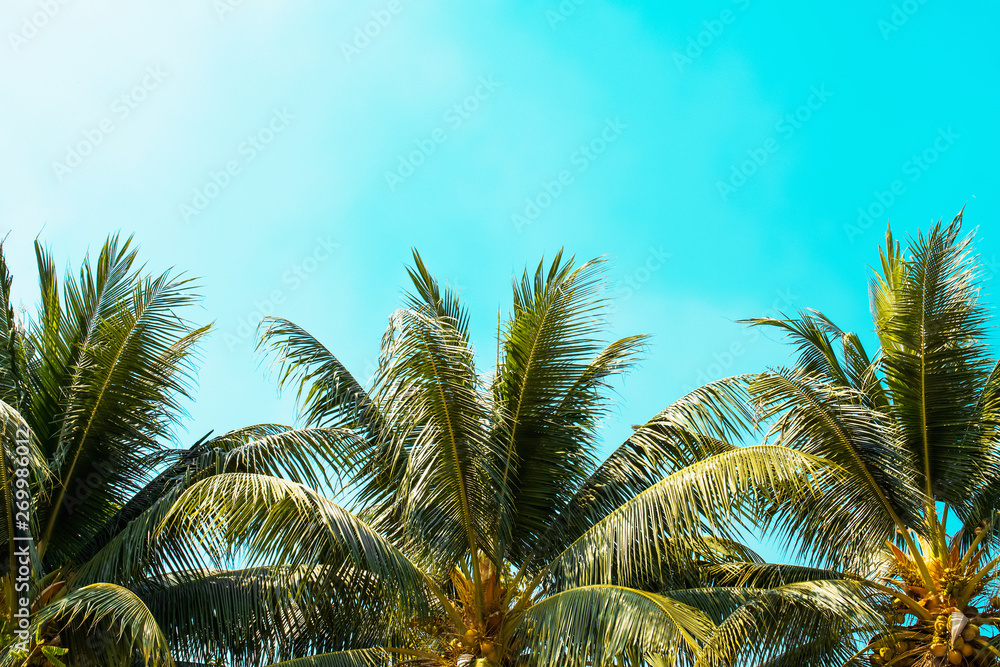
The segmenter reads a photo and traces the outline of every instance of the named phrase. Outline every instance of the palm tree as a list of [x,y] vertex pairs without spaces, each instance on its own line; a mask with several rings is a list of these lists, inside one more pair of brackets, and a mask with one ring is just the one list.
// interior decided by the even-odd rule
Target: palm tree
[[[316,338],[286,319],[270,320],[259,345],[274,356],[280,386],[297,390],[302,422],[340,434],[334,447],[342,490],[332,498],[293,482],[250,473],[219,474],[188,487],[163,522],[163,536],[197,532],[202,544],[236,549],[259,567],[300,566],[328,585],[295,600],[300,610],[333,599],[324,633],[342,642],[341,651],[307,653],[282,665],[322,667],[401,664],[436,665],[651,665],[726,664],[749,634],[768,638],[767,655],[794,657],[804,641],[865,614],[853,582],[834,579],[765,590],[745,586],[707,587],[703,573],[728,562],[760,561],[752,551],[714,529],[752,516],[759,504],[805,500],[835,482],[814,456],[786,448],[729,445],[744,418],[742,396],[723,385],[704,387],[668,406],[600,463],[599,425],[610,413],[609,383],[635,363],[647,337],[632,336],[608,343],[604,340],[602,261],[576,265],[560,255],[513,282],[513,311],[498,328],[496,367],[488,376],[476,370],[467,314],[454,290],[438,284],[414,251],[413,292],[391,318],[382,342],[378,369],[369,387],[361,384]],[[692,450],[717,452],[711,460],[677,462],[683,443]],[[795,630],[778,633],[755,628],[773,618],[796,621]],[[743,623],[721,624],[724,616],[739,613]]]
[[3,519],[0,523],[0,605],[4,643],[0,657],[6,665],[130,665],[139,657],[148,665],[172,665],[174,657],[201,662],[220,657],[260,661],[262,655],[279,660],[283,655],[269,651],[278,633],[287,645],[329,647],[314,631],[315,618],[289,606],[293,595],[310,589],[309,577],[299,569],[220,568],[217,563],[234,554],[212,553],[184,534],[159,537],[159,525],[186,488],[224,472],[273,475],[321,489],[329,439],[323,428],[295,430],[271,423],[247,427],[182,448],[172,444],[193,378],[193,351],[210,327],[194,325],[182,316],[196,298],[191,280],[169,274],[149,275],[138,265],[131,241],[113,237],[103,246],[95,263],[86,260],[78,276],[69,275],[59,284],[51,255],[36,242],[41,297],[36,318],[16,314],[11,302],[12,279],[0,247],[0,417],[2,424]]
[[[999,654],[995,628],[1000,626],[1000,519],[1000,362],[992,358],[986,342],[987,311],[980,301],[982,275],[973,252],[973,235],[961,235],[961,213],[948,225],[941,224],[911,240],[905,253],[889,231],[869,293],[878,351],[870,355],[858,334],[843,331],[819,311],[806,311],[794,317],[752,319],[751,324],[783,332],[797,348],[796,364],[726,381],[731,391],[747,390],[756,423],[767,425],[764,442],[819,458],[837,481],[814,496],[760,508],[759,523],[794,546],[805,567],[729,563],[717,569],[718,582],[735,581],[763,589],[773,584],[835,578],[859,582],[885,613],[886,622],[872,626],[854,625],[839,641],[814,650],[815,661],[836,664],[822,651],[835,649],[841,655],[862,638],[860,655],[873,665],[996,665]],[[713,461],[713,453],[705,448],[678,447],[669,457]]]

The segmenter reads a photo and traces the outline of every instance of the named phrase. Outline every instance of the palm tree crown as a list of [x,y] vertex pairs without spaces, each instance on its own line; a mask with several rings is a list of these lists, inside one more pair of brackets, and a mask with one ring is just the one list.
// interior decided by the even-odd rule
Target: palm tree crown
[[[325,666],[417,663],[430,665],[671,664],[721,664],[738,652],[749,627],[781,610],[795,610],[804,625],[834,615],[852,595],[849,583],[828,581],[824,596],[804,596],[824,583],[765,593],[747,586],[708,587],[702,574],[709,565],[759,560],[747,547],[714,533],[714,528],[747,518],[761,501],[779,502],[767,485],[779,486],[781,500],[816,494],[825,474],[813,456],[785,448],[739,447],[728,442],[746,418],[740,392],[710,385],[682,398],[642,426],[601,463],[597,427],[609,411],[608,382],[634,364],[646,337],[634,336],[607,343],[603,338],[601,261],[578,265],[560,256],[513,281],[513,309],[500,328],[495,372],[485,377],[475,367],[467,314],[454,290],[440,286],[414,252],[413,292],[389,320],[374,381],[366,388],[314,337],[288,320],[271,319],[259,345],[274,355],[280,385],[297,391],[304,422],[338,435],[333,458],[343,486],[338,503],[304,486],[253,474],[223,474],[201,481],[186,491],[167,520],[168,530],[199,530],[204,544],[227,544],[261,563],[307,566],[318,585],[295,603],[303,610],[333,598],[324,629],[342,648],[287,664]],[[781,655],[798,645],[793,632],[771,636],[768,654]],[[686,449],[717,453],[711,461],[679,460],[675,454]],[[719,624],[736,609],[744,623]],[[812,471],[816,480],[802,483],[801,473]],[[364,633],[350,622],[363,617]]]
[[[837,578],[858,582],[885,611],[887,623],[853,626],[864,638],[866,660],[876,665],[996,664],[997,642],[980,631],[1000,624],[998,502],[1000,498],[1000,362],[992,358],[986,342],[987,312],[980,299],[982,276],[972,250],[972,235],[961,234],[961,213],[948,225],[941,224],[912,240],[906,253],[888,231],[879,268],[871,282],[870,300],[878,351],[868,354],[859,335],[841,330],[824,314],[811,310],[790,318],[760,318],[750,323],[782,331],[798,349],[795,365],[726,381],[732,391],[746,390],[756,423],[769,425],[763,439],[776,447],[810,454],[831,474],[818,494],[761,508],[758,525],[784,536],[806,562],[825,569],[727,564],[729,574],[759,584]],[[828,635],[812,659],[832,664],[831,655],[851,655],[856,637],[846,631],[840,638]],[[675,457],[698,455],[690,449],[674,452]]]
[[[179,449],[172,443],[193,378],[193,351],[210,327],[196,327],[181,315],[196,298],[191,280],[166,274],[147,276],[130,241],[114,237],[104,245],[95,262],[87,260],[79,274],[59,282],[51,255],[36,243],[41,299],[36,317],[19,319],[11,304],[12,278],[0,250],[0,418],[2,422],[4,520],[0,522],[3,644],[0,659],[4,665],[75,664],[130,665],[137,657],[152,665],[171,665],[175,656],[201,662],[223,653],[267,655],[270,634],[284,632],[286,642],[314,645],[313,633],[296,635],[296,628],[308,627],[308,618],[290,629],[281,626],[282,607],[272,601],[291,597],[301,587],[269,569],[221,569],[208,565],[217,559],[190,535],[162,532],[161,523],[185,489],[204,479],[226,472],[266,474],[316,486],[322,483],[321,463],[329,459],[324,429],[293,430],[279,425],[250,426]],[[15,641],[23,599],[31,612],[30,645]],[[23,569],[29,590],[21,589],[22,550],[30,546],[30,571]],[[25,488],[16,484],[20,469],[27,471]]]

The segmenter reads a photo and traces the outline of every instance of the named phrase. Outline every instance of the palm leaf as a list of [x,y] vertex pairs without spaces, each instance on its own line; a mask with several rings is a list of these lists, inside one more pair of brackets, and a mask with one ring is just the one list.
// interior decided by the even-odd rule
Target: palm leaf
[[711,635],[714,625],[709,617],[694,607],[661,595],[616,586],[588,586],[573,589],[549,597],[525,611],[515,636],[523,641],[533,661],[539,665],[553,664],[577,666],[606,664],[610,659],[633,650],[645,656],[679,656],[681,664],[693,664],[701,645]]
[[493,392],[499,418],[494,438],[498,441],[502,459],[504,491],[510,494],[511,515],[504,521],[512,562],[520,563],[549,529],[552,508],[565,506],[577,486],[583,483],[596,465],[596,427],[610,406],[605,397],[608,379],[629,369],[646,339],[637,335],[606,345],[602,338],[606,301],[603,295],[602,262],[598,259],[575,268],[572,258],[564,262],[560,251],[546,269],[543,261],[532,275],[526,271],[514,285],[514,309],[502,332],[501,351]]
[[135,594],[127,589],[107,583],[89,585],[72,592],[64,598],[42,609],[34,620],[40,627],[53,622],[66,633],[86,632],[98,626],[107,626],[120,633],[123,642],[150,667],[174,667],[168,643],[151,612]]

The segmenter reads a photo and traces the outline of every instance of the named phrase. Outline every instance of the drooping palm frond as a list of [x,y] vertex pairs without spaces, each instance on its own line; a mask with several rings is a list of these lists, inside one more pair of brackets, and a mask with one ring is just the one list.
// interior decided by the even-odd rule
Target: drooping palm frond
[[877,370],[877,365],[869,356],[857,334],[843,331],[824,314],[814,310],[800,312],[797,318],[754,318],[744,321],[754,326],[775,328],[784,334],[799,350],[799,360],[796,368],[801,374],[815,376],[832,385],[852,388],[860,392],[859,397],[870,407],[880,409],[888,405],[885,390]]
[[349,563],[358,571],[371,573],[378,583],[382,594],[394,600],[398,607],[419,615],[427,612],[429,603],[426,590],[427,576],[387,540],[357,518],[316,492],[302,485],[268,476],[242,473],[228,473],[209,477],[186,490],[166,514],[161,526],[165,536],[193,541],[217,561],[224,562],[239,553],[248,565],[286,564],[338,566]]
[[[976,537],[976,529],[989,530],[989,543],[995,546],[1000,538],[1000,523],[995,512],[1000,505],[1000,475],[993,472],[996,464],[992,459],[983,463],[986,469],[979,479],[978,488],[971,492],[966,502],[956,505],[956,512],[964,525],[962,545],[966,549]],[[975,411],[976,418],[967,423],[963,446],[986,452],[995,451],[995,443],[1000,441],[1000,359],[994,365],[979,394]]]
[[601,585],[574,588],[549,597],[525,612],[512,641],[522,643],[529,653],[533,664],[579,666],[601,664],[630,650],[645,656],[670,656],[676,665],[692,665],[698,657],[701,644],[711,636],[714,626],[710,618],[698,609],[665,596],[622,587]]
[[543,564],[593,525],[639,493],[660,481],[666,475],[712,455],[733,450],[736,446],[729,443],[746,432],[744,424],[752,418],[746,410],[745,382],[743,378],[729,378],[697,389],[684,396],[640,427],[593,472],[561,510],[531,552],[536,564]]
[[224,651],[227,655],[227,662],[235,667],[263,665],[300,656],[334,651],[355,645],[384,643],[391,638],[392,610],[391,600],[380,595],[381,591],[369,576],[351,569],[291,565],[233,570],[210,570],[174,573],[166,577],[144,582],[136,590],[162,624],[177,658],[196,660]]
[[119,637],[113,648],[120,650],[125,647],[127,651],[141,658],[148,667],[173,667],[174,663],[167,640],[149,609],[132,591],[114,584],[100,583],[78,589],[57,602],[47,606],[39,612],[35,619],[37,625],[43,627],[50,623],[56,624],[59,632],[69,634],[86,633],[91,629],[101,626],[118,633]]
[[[721,528],[738,529],[752,524],[759,503],[776,506],[806,502],[835,488],[842,474],[839,468],[815,456],[794,450],[771,445],[757,445],[721,453],[673,473],[625,503],[592,527],[553,560],[548,569],[556,590],[564,590],[569,587],[618,581],[644,581],[656,574],[665,552],[670,549],[672,537],[688,537],[682,544],[686,549],[697,546],[701,535],[719,535]],[[714,554],[714,545],[706,542],[700,550],[709,558]]]
[[391,664],[389,654],[383,649],[377,648],[373,649],[359,649],[316,655],[287,661],[275,664],[271,667],[386,667]]
[[297,401],[300,407],[300,419],[308,424],[354,428],[361,437],[376,438],[381,426],[381,419],[377,406],[366,390],[329,350],[302,328],[287,320],[279,318],[269,318],[256,348],[275,356],[279,389],[290,387],[295,389]]
[[917,525],[922,521],[923,497],[914,480],[910,454],[898,446],[894,426],[882,413],[867,406],[861,391],[852,387],[827,383],[817,376],[798,369],[779,369],[761,374],[751,385],[751,392],[761,421],[772,422],[769,434],[776,444],[807,452],[837,465],[846,472],[838,488],[809,502],[787,506],[783,511],[771,515],[764,525],[788,536],[806,557],[834,566],[847,566],[865,571],[872,546],[894,538],[898,525]]
[[157,535],[157,529],[181,494],[196,483],[213,475],[238,472],[273,476],[316,488],[326,488],[328,481],[323,466],[339,458],[332,453],[345,436],[341,430],[332,428],[295,429],[275,424],[261,424],[234,430],[213,439],[200,441],[188,449],[169,457],[175,460],[114,515],[88,545],[81,549],[75,561],[79,566],[75,576],[80,583],[107,581],[129,582],[142,580],[150,573],[165,575],[171,568],[190,569],[204,565],[195,546],[172,537]]

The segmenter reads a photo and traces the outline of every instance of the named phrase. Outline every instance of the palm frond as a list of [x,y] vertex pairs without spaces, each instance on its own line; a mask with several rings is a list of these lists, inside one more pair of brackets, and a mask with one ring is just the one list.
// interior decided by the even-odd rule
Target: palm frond
[[[183,410],[178,400],[186,395],[192,378],[191,355],[195,344],[208,328],[196,328],[178,315],[178,311],[194,301],[189,280],[171,278],[167,273],[155,278],[140,278],[132,267],[136,253],[111,241],[103,249],[95,270],[86,264],[78,281],[67,280],[58,343],[45,339],[46,359],[44,373],[65,402],[59,413],[59,433],[52,433],[50,456],[60,480],[52,492],[51,504],[42,509],[45,527],[39,539],[40,553],[56,545],[50,559],[59,562],[83,545],[108,518],[109,507],[119,506],[141,487],[146,475],[149,454],[163,448],[162,440],[171,437],[175,419]],[[73,530],[55,530],[72,515]]]
[[890,411],[900,428],[900,444],[915,458],[918,484],[928,498],[959,504],[973,492],[979,480],[984,452],[979,443],[964,439],[964,425],[974,419],[979,389],[989,371],[984,325],[987,313],[979,301],[978,266],[972,252],[972,235],[961,237],[961,214],[945,227],[939,223],[925,236],[921,233],[912,243],[913,258],[905,260],[894,257],[876,283],[876,325],[883,352],[882,364],[891,401]]
[[210,477],[191,486],[170,509],[161,525],[165,536],[192,541],[217,561],[230,561],[238,553],[248,565],[283,564],[342,566],[349,562],[356,570],[371,573],[381,587],[382,594],[392,599],[402,608],[422,615],[428,608],[424,573],[383,537],[347,511],[305,486],[273,477],[240,473],[226,473]]
[[[857,651],[858,634],[883,626],[884,620],[870,601],[870,591],[854,581],[826,579],[796,582],[764,589],[718,587],[686,592],[678,591],[671,595],[700,608],[708,607],[713,599],[720,602],[715,611],[724,618],[703,649],[705,665],[720,665],[769,663],[786,664],[791,655],[798,656],[802,665],[815,666],[837,664]],[[739,601],[738,607],[730,607],[735,601]],[[801,651],[807,645],[810,651]]]
[[102,626],[118,633],[121,638],[119,645],[123,643],[149,667],[173,667],[174,663],[167,640],[152,614],[140,598],[128,589],[110,583],[100,583],[83,587],[72,592],[62,599],[41,609],[34,621],[41,627],[53,622],[63,632],[71,634],[90,632]]
[[[397,327],[392,334],[392,363],[380,369],[379,399],[393,426],[391,451],[406,450],[405,465],[396,484],[388,488],[398,513],[385,516],[390,523],[400,522],[408,548],[426,550],[422,556],[439,562],[446,570],[471,552],[475,564],[479,548],[494,558],[492,542],[484,537],[497,523],[498,508],[505,500],[498,491],[500,474],[486,427],[489,413],[475,369],[472,350],[449,318],[437,318],[410,309],[396,312]],[[386,526],[387,532],[396,532],[396,526]]]
[[629,651],[637,652],[644,656],[672,656],[681,664],[694,664],[700,650],[700,644],[711,636],[714,625],[708,616],[696,608],[665,596],[627,588],[611,586],[588,586],[573,589],[549,597],[525,611],[515,635],[524,642],[533,661],[540,665],[557,664],[569,667],[602,664]]
[[145,581],[135,589],[161,624],[177,658],[198,659],[224,649],[228,663],[234,667],[248,667],[316,653],[323,653],[376,643],[385,639],[391,619],[391,601],[381,598],[379,589],[368,575],[348,569],[310,565],[179,572]]
[[298,325],[282,318],[269,318],[256,348],[274,356],[279,389],[290,387],[295,389],[301,419],[305,424],[344,427],[354,429],[370,438],[376,437],[381,427],[381,417],[377,406],[362,385],[326,347]]
[[560,550],[625,502],[660,481],[664,476],[710,456],[735,449],[728,441],[745,433],[751,417],[747,409],[746,378],[734,377],[708,384],[687,394],[640,427],[592,473],[557,516],[531,553],[543,563],[553,556],[553,549]]
[[379,648],[360,649],[330,653],[295,659],[275,664],[269,667],[386,667],[391,664],[389,653]]
[[492,390],[498,418],[493,438],[499,443],[504,489],[510,493],[512,514],[505,521],[511,561],[520,563],[548,528],[552,508],[564,506],[596,465],[596,427],[610,406],[606,398],[609,378],[624,372],[633,364],[647,337],[638,335],[607,344],[603,341],[604,318],[607,302],[603,294],[603,262],[597,259],[575,268],[573,259],[564,260],[560,251],[546,269],[543,260],[532,275],[526,271],[513,285],[514,307],[501,335],[501,354]]
[[26,333],[23,326],[18,320],[11,299],[11,291],[13,280],[9,270],[2,242],[0,242],[0,400],[16,408],[26,401],[29,390],[27,384],[28,380],[26,376],[28,360]]
[[548,567],[558,591],[573,586],[605,583],[613,580],[642,581],[656,576],[664,553],[678,537],[688,538],[680,544],[695,551],[688,558],[700,553],[711,559],[715,553],[709,543],[697,549],[701,535],[734,538],[767,508],[789,506],[812,501],[840,483],[842,472],[827,461],[803,452],[772,445],[756,445],[718,454],[673,473],[625,503],[588,530],[557,557]]
[[810,502],[786,507],[763,524],[765,529],[774,528],[796,543],[804,557],[835,566],[849,563],[865,572],[865,559],[871,556],[871,546],[894,538],[897,526],[916,526],[921,524],[924,498],[914,479],[913,460],[909,452],[898,447],[895,425],[881,412],[868,407],[862,392],[852,387],[831,384],[812,374],[780,368],[760,375],[750,387],[760,420],[771,423],[768,436],[775,444],[800,450],[827,460],[847,472],[837,489]]
[[186,450],[174,450],[169,458],[174,460],[115,514],[85,547],[80,550],[74,561],[79,565],[78,581],[89,583],[99,581],[135,582],[150,572],[165,574],[170,566],[183,569],[196,567],[202,563],[192,545],[156,533],[158,527],[182,492],[196,483],[213,475],[236,472],[274,476],[317,488],[326,486],[328,481],[323,472],[328,462],[339,460],[332,453],[349,435],[336,428],[295,429],[275,424],[262,424],[234,430],[210,440],[202,440]]

